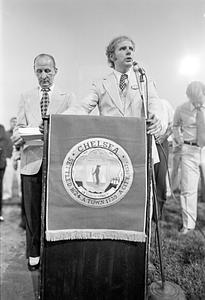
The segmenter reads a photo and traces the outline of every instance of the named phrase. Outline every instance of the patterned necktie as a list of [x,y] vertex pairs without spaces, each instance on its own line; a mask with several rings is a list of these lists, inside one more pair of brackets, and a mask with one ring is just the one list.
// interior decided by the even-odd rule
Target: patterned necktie
[[203,110],[205,110],[202,106],[197,108],[196,120],[197,130],[197,143],[200,147],[204,147],[205,145],[205,111]]
[[126,74],[122,74],[120,78],[120,81],[119,86],[122,92],[125,88],[127,83],[128,75]]
[[43,92],[42,97],[40,102],[41,112],[42,117],[46,115],[48,106],[49,104],[49,96],[48,92],[51,90],[48,88],[43,88],[41,91]]

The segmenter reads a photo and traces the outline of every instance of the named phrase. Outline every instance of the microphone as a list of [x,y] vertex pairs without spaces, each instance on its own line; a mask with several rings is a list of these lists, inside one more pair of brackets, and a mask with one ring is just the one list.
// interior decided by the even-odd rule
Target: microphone
[[135,61],[133,61],[133,71],[135,72],[139,72],[140,74],[140,75],[144,76],[145,74],[145,70],[139,66],[139,64]]

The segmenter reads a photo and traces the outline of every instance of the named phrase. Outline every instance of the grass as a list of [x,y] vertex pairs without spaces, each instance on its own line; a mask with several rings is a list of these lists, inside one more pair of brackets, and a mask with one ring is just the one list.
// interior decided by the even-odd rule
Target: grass
[[[176,198],[170,197],[166,202],[164,206],[163,217],[163,221],[160,221],[160,229],[162,244],[163,263],[165,271],[165,280],[179,285],[185,293],[187,300],[205,300],[205,239],[198,229],[184,236],[179,235],[178,231],[182,224],[181,212],[179,196]],[[161,280],[160,266],[157,248],[156,237],[155,223],[152,223],[152,236],[150,252],[151,261],[157,269],[149,273],[149,280],[148,284]],[[198,202],[198,211],[197,224],[205,236],[205,202]],[[16,195],[16,184],[14,184],[14,195]]]
[[[185,235],[180,235],[178,230],[182,224],[180,204],[179,197],[175,198],[171,197],[165,203],[163,215],[163,221],[160,221],[160,231],[162,243],[161,242],[162,250],[162,256],[165,273],[165,280],[172,282],[180,286],[183,290],[188,300],[200,300],[205,299],[205,202],[198,202],[198,213],[197,226],[199,226],[204,235],[196,228],[196,230]],[[160,266],[159,261],[156,238],[156,230],[155,225],[153,222],[152,231],[152,236],[150,253],[152,262],[156,268],[149,276],[149,283],[161,280]]]

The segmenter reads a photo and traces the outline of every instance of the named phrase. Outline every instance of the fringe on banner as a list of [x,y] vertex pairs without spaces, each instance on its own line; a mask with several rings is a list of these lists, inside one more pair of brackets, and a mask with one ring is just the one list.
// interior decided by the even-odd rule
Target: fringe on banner
[[142,232],[131,231],[117,230],[96,230],[82,229],[80,230],[75,229],[71,230],[50,230],[46,231],[46,240],[49,241],[69,240],[86,239],[96,239],[101,240],[106,239],[117,240],[121,240],[137,242],[145,242],[146,236],[146,234]]

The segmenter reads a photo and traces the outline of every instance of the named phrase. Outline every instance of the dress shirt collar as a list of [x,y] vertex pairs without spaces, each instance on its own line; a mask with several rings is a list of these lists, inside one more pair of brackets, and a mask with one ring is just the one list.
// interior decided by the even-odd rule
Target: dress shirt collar
[[[50,91],[48,92],[50,97],[53,92],[54,86],[53,84],[50,88],[49,86]],[[38,87],[39,93],[40,98],[42,98],[42,93],[43,95],[42,89],[39,85]]]
[[128,83],[129,81],[131,69],[129,69],[129,71],[125,73],[123,73],[119,72],[114,69],[113,71],[115,76],[117,80],[117,81],[119,87],[120,79],[122,74],[127,74],[128,76]]
[[201,104],[202,105],[194,106],[190,101],[189,104],[190,102],[190,107],[191,111],[194,111],[198,109],[196,108],[200,108],[198,107],[205,109],[205,103]]

